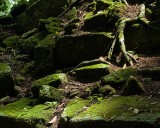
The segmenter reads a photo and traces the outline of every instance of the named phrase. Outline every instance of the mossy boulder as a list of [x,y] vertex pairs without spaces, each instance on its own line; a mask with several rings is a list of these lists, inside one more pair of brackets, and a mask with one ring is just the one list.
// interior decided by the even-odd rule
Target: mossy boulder
[[20,99],[20,100],[13,103],[11,103],[5,106],[1,106],[0,109],[0,120],[1,128],[7,128],[5,127],[16,128],[25,128],[23,127],[30,128],[40,128],[44,127],[46,122],[50,119],[52,115],[54,110],[53,108],[54,108],[56,104],[55,102],[51,102],[47,104],[40,104],[35,106],[31,106],[29,105],[32,100],[33,99],[26,98],[22,98],[24,99]]
[[42,85],[39,90],[39,94],[38,95],[36,94],[32,94],[36,97],[37,97],[42,101],[58,101],[62,100],[62,93],[59,89],[46,85]]
[[38,44],[34,49],[34,57],[36,70],[35,68],[35,74],[38,76],[43,76],[48,74],[54,71],[55,65],[54,49],[55,47],[55,40],[54,38],[55,34],[49,34],[47,37],[40,42]]
[[108,74],[109,74],[110,71],[109,66],[108,64],[101,63],[97,63],[99,64],[96,64],[85,66],[80,67],[75,69],[74,71],[77,79],[81,79],[94,80],[98,80],[102,77]]
[[9,37],[8,37],[5,39],[4,39],[2,43],[4,44],[2,45],[5,45],[7,47],[11,47],[15,46],[20,38],[18,35],[14,35]]
[[[159,110],[160,105],[156,100],[152,99],[145,98],[137,96],[133,96],[123,97],[119,96],[121,97],[108,97],[110,98],[100,100],[98,103],[92,104],[91,104],[87,107],[84,105],[86,109],[82,109],[82,108],[83,107],[78,107],[79,110],[81,108],[81,110],[77,112],[77,101],[71,101],[71,105],[69,102],[64,111],[62,114],[62,120],[65,122],[61,123],[60,122],[60,128],[83,128],[103,128],[101,127],[110,128],[117,128],[115,127],[122,128],[139,128],[143,127],[148,128],[157,128],[160,126],[157,122],[157,121],[160,117],[160,108]],[[68,120],[64,120],[67,119],[64,117],[69,117]],[[156,105],[152,103],[156,102]],[[136,113],[135,110],[139,110]],[[152,111],[152,113],[149,112]]]
[[107,32],[111,31],[111,26],[109,25],[108,24],[107,20],[108,22],[107,16],[108,12],[106,11],[104,11],[95,15],[93,15],[89,17],[89,16],[85,19],[84,24],[82,28],[84,31],[90,31],[94,32],[107,31]]
[[134,68],[127,68],[125,69],[121,69],[113,72],[108,75],[104,76],[101,80],[101,84],[104,85],[109,85],[117,89],[118,89],[122,88],[130,76],[134,76],[138,75],[138,70]]
[[37,1],[26,9],[26,11],[17,17],[18,27],[18,31],[21,33],[23,33],[33,28],[33,27],[37,27],[38,23],[39,18],[40,19],[47,18],[51,16],[56,17],[65,9],[62,8],[66,6],[64,5],[67,5],[67,1],[65,0],[59,0],[61,1],[53,0],[39,0],[41,1]]
[[47,85],[58,88],[60,84],[61,85],[67,82],[68,82],[66,75],[63,73],[58,73],[60,74],[55,74],[49,75],[40,79],[37,80],[32,83],[32,91],[35,97],[38,97],[39,96],[39,92],[40,88],[44,85]]
[[110,85],[106,85],[104,86],[99,88],[99,93],[105,96],[107,95],[111,95],[116,93],[116,90],[112,87]]
[[131,75],[124,86],[123,91],[124,96],[125,95],[133,95],[140,94],[145,92],[145,90],[142,84],[139,82],[138,81],[135,77],[132,76]]
[[61,64],[62,66],[64,65],[66,66],[73,65],[77,64],[85,60],[90,60],[98,58],[104,54],[107,53],[107,50],[106,50],[110,44],[111,41],[112,43],[113,38],[111,35],[111,33],[83,33],[85,34],[77,35],[67,35],[62,37],[58,39],[56,43],[55,50],[56,64],[60,66]]
[[38,44],[40,42],[48,35],[46,33],[42,31],[43,32],[39,32],[31,36],[26,39],[23,39],[22,37],[21,47],[22,45],[23,51],[23,52],[28,53],[32,55],[34,51],[34,49]]
[[8,95],[13,95],[14,93],[14,80],[12,76],[12,72],[10,66],[8,64],[4,63],[0,63],[0,98],[5,96]]
[[39,30],[45,30],[49,33],[51,33],[57,35],[61,30],[62,32],[62,21],[60,19],[51,17],[47,19],[40,19],[39,22],[39,27],[38,25]]

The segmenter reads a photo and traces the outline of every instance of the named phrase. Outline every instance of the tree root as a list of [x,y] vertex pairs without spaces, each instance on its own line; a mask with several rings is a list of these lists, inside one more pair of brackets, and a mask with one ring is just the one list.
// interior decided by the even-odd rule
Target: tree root
[[[118,22],[119,24],[118,23],[117,34],[116,33],[115,38],[110,49],[108,53],[108,59],[112,59],[111,58],[113,54],[113,50],[115,46],[116,41],[117,39],[119,44],[120,50],[120,51],[122,54],[125,60],[125,63],[130,66],[131,66],[135,63],[137,62],[135,58],[130,54],[126,51],[125,41],[124,32],[126,25],[128,22],[132,22],[135,21],[135,22],[139,20],[143,23],[147,25],[149,25],[149,21],[145,18],[145,4],[141,4],[140,7],[139,15],[137,17],[133,18],[131,18],[121,17]],[[123,2],[127,5],[128,3],[127,2],[125,3],[125,0],[123,0]]]

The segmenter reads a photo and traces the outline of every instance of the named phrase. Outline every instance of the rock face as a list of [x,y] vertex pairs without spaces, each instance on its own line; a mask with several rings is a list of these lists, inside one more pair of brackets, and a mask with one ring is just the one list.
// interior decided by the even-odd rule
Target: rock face
[[61,38],[56,42],[55,51],[56,61],[57,65],[74,65],[79,63],[85,60],[90,60],[98,58],[107,52],[107,48],[111,42],[112,40],[110,33],[83,33],[85,34],[77,35],[73,35],[65,36]]
[[65,0],[58,0],[60,1],[54,0],[39,0],[35,2],[31,6],[26,9],[26,11],[17,17],[18,23],[18,31],[21,33],[25,32],[29,30],[38,25],[38,20],[40,19],[47,18],[51,16],[55,17],[59,15],[63,10],[63,8],[66,4],[67,6],[67,1]]
[[0,98],[7,95],[13,95],[14,91],[14,81],[11,73],[11,69],[9,65],[5,63],[0,63]]
[[22,99],[18,101],[7,105],[2,107],[1,105],[0,108],[0,120],[1,128],[6,128],[6,126],[12,128],[25,128],[23,127],[30,128],[40,128],[44,127],[45,124],[50,118],[51,117],[54,110],[53,108],[54,108],[56,104],[55,102],[51,102],[47,104],[42,104],[34,106],[31,106],[29,105],[32,100],[27,98],[22,98]]
[[[157,105],[151,104],[155,101],[153,99],[149,99],[136,96],[130,96],[126,97],[114,97],[102,100],[97,103],[91,105],[91,101],[87,100],[83,100],[79,99],[70,101],[67,105],[62,114],[62,118],[61,120],[60,127],[58,128],[92,128],[90,127],[97,128],[139,128],[143,127],[148,128],[157,128],[160,126],[158,122],[157,124],[157,119],[159,119],[160,115],[160,113],[159,115],[160,109],[159,110],[160,105],[157,101]],[[149,112],[151,109],[153,113],[149,114]],[[134,111],[137,110],[137,112]]]

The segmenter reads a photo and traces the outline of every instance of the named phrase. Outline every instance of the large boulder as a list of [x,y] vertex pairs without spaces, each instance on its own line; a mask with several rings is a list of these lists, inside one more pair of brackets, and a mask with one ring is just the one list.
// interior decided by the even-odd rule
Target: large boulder
[[13,95],[14,93],[14,80],[11,73],[11,69],[9,65],[5,63],[0,63],[0,98],[5,96],[8,95]]
[[38,20],[43,18],[47,18],[51,16],[55,17],[59,15],[62,11],[63,13],[63,6],[64,8],[66,4],[67,6],[67,1],[65,0],[58,0],[60,1],[54,0],[39,0],[35,2],[32,5],[26,9],[26,11],[17,17],[18,25],[18,31],[21,33],[25,32],[29,30],[38,25]]
[[75,75],[77,79],[88,80],[94,80],[94,81],[98,80],[102,77],[108,74],[109,74],[110,71],[109,66],[108,64],[102,63],[98,63],[96,64],[88,65],[76,68],[74,71],[74,75]]
[[111,35],[111,33],[83,33],[85,34],[77,35],[69,35],[61,37],[56,43],[55,50],[56,64],[59,65],[65,65],[65,66],[78,64],[79,63],[85,60],[90,60],[98,58],[103,55],[106,54],[107,54],[108,48],[113,39],[113,38]]

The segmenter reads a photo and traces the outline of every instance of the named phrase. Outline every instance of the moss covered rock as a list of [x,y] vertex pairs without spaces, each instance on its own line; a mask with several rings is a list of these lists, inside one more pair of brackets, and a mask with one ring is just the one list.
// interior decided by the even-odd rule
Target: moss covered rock
[[66,4],[67,6],[67,1],[65,0],[59,0],[61,1],[53,0],[39,0],[41,1],[37,1],[29,7],[27,8],[25,12],[18,16],[18,31],[21,33],[25,32],[29,30],[38,25],[38,20],[40,19],[47,18],[51,16],[55,17],[59,15],[63,10],[63,6],[64,8]]
[[40,88],[44,85],[47,85],[52,86],[58,88],[56,87],[60,87],[58,86],[64,83],[68,82],[66,75],[63,73],[58,73],[60,74],[55,74],[49,75],[40,79],[37,80],[32,83],[32,91],[35,97],[38,97],[39,96],[39,92]]
[[5,63],[0,63],[0,98],[5,96],[8,95],[13,95],[14,89],[14,81],[11,73],[11,69],[9,65]]
[[132,76],[131,75],[124,86],[123,91],[124,89],[123,94],[126,95],[134,95],[138,94],[146,92],[145,91],[145,90],[141,83],[139,82],[138,81],[135,77]]
[[[40,100],[45,101],[54,101],[52,100],[57,101],[63,100],[62,99],[62,93],[59,89],[46,85],[42,85],[40,88],[38,96]],[[36,97],[38,95],[36,94],[32,94]]]
[[31,54],[32,52],[32,55],[35,47],[36,46],[37,46],[39,42],[40,42],[48,35],[46,33],[42,31],[42,32],[35,33],[35,34],[31,36],[26,39],[22,39],[21,46],[23,47],[23,51],[26,53],[30,53]]
[[47,19],[41,19],[39,20],[39,24],[38,28],[41,30],[45,30],[49,33],[55,34],[55,35],[59,33],[62,29],[62,21],[60,19],[51,17]]
[[[88,107],[78,112],[77,111],[76,107],[78,102],[73,102],[72,100],[72,104],[68,104],[66,108],[62,114],[63,115],[70,117],[67,121],[66,120],[67,126],[63,124],[61,128],[83,128],[103,128],[101,127],[110,128],[136,128],[134,127],[139,128],[143,127],[148,128],[157,128],[160,126],[157,122],[160,116],[159,111],[160,113],[160,105],[157,101],[157,105],[151,103],[156,102],[156,100],[134,96],[129,96],[127,97],[114,97],[106,99],[104,99],[98,102],[99,103],[92,104]],[[70,116],[70,112],[72,112],[71,116]],[[134,111],[138,110],[137,111],[137,112]],[[152,113],[149,112],[152,111]],[[64,116],[61,117],[64,118]]]
[[60,65],[70,65],[77,64],[85,60],[90,60],[98,58],[103,54],[107,53],[107,50],[106,50],[110,43],[113,39],[111,35],[111,33],[83,33],[85,34],[77,35],[72,35],[61,37],[56,43],[55,49],[56,63]]
[[13,35],[15,36],[6,37],[8,38],[4,39],[2,43],[4,43],[2,44],[8,47],[12,47],[15,46],[20,38],[18,35]]
[[125,69],[121,69],[113,72],[108,75],[104,76],[101,81],[101,84],[104,85],[109,85],[116,88],[117,89],[118,89],[124,86],[124,85],[130,76],[134,76],[138,75],[138,70],[134,68],[127,68]]
[[108,24],[107,20],[108,22],[107,16],[108,12],[106,11],[104,11],[95,15],[91,15],[89,18],[89,16],[85,19],[83,27],[82,27],[84,31],[91,31],[95,32],[106,31],[108,32],[111,31],[110,25],[108,25]]
[[27,98],[23,98],[16,102],[8,104],[8,105],[1,107],[0,108],[0,120],[1,128],[11,127],[12,128],[25,128],[23,127],[30,128],[40,128],[44,127],[46,122],[49,120],[52,115],[53,111],[53,107],[54,108],[56,104],[55,102],[51,102],[48,104],[42,104],[34,106],[30,106],[29,104],[32,100]]
[[110,85],[106,85],[104,86],[99,88],[99,93],[105,95],[103,96],[115,94],[116,92],[116,90],[112,87]]
[[95,64],[81,67],[77,68],[74,70],[76,77],[76,78],[81,79],[94,80],[98,80],[102,77],[108,74],[109,74],[110,70],[109,72],[109,65],[102,63],[98,63],[100,64]]

